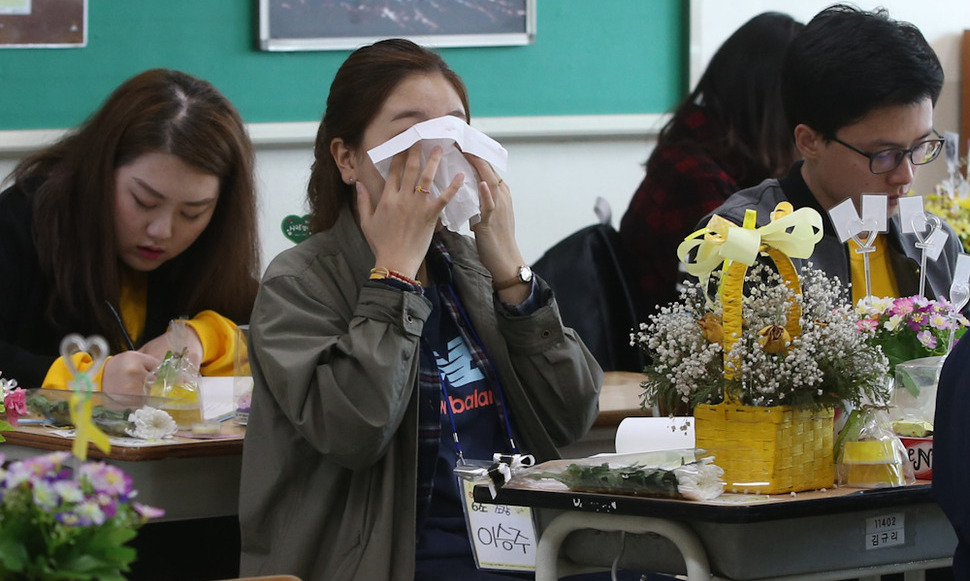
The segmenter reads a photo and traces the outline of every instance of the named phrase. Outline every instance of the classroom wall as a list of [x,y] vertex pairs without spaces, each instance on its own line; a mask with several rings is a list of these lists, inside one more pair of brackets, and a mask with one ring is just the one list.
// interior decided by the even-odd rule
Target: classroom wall
[[[681,0],[538,0],[536,43],[515,47],[448,48],[439,51],[469,86],[473,124],[501,141],[511,152],[506,176],[516,200],[518,237],[524,254],[530,262],[559,239],[595,220],[592,208],[598,195],[607,198],[619,215],[639,182],[657,129],[662,125],[663,115],[681,96],[686,80],[685,52],[686,12]],[[287,214],[302,214],[313,140],[330,81],[349,51],[270,53],[257,51],[257,2],[172,0],[164,2],[124,2],[89,0],[89,45],[81,49],[0,49],[0,175],[6,175],[23,154],[59,136],[62,130],[81,121],[116,85],[142,69],[158,66],[178,68],[211,80],[237,105],[256,143],[264,263],[290,244],[278,226]]]
[[[893,19],[910,22],[917,26],[938,55],[945,72],[944,86],[935,110],[936,130],[959,132],[960,126],[961,45],[963,30],[970,29],[970,2],[949,0],[855,0],[852,4],[867,10],[885,7]],[[724,40],[735,30],[752,16],[765,11],[785,12],[804,22],[808,22],[816,13],[835,2],[835,0],[730,0],[691,0],[689,10],[689,76],[691,87],[696,82],[710,58]],[[932,193],[933,187],[946,177],[946,164],[941,159],[921,169],[913,188],[915,193],[923,195]],[[970,136],[962,136],[964,141]]]
[[[670,107],[721,42],[749,17],[764,10],[782,10],[805,21],[830,2],[814,0],[600,0],[538,0],[538,37],[535,46],[442,50],[442,54],[468,82],[472,98],[473,124],[502,142],[511,154],[505,178],[513,188],[517,213],[517,235],[526,259],[532,262],[559,239],[594,221],[593,206],[599,195],[611,202],[616,226],[643,174],[643,166]],[[139,3],[90,0],[89,47],[69,50],[0,50],[0,176],[6,176],[23,153],[55,137],[93,108],[116,84],[134,72],[153,66],[172,66],[210,78],[238,104],[256,143],[264,263],[290,245],[278,227],[285,216],[304,212],[304,193],[317,121],[329,81],[347,52],[273,54],[256,51],[255,2],[198,3],[191,0]],[[970,24],[970,2],[886,0],[891,15],[917,23],[939,55],[946,71],[946,84],[936,111],[937,129],[957,131],[959,116],[959,37]],[[945,175],[945,164],[937,162],[923,169],[913,189],[926,194]],[[862,8],[874,8],[878,3],[864,1]],[[186,33],[172,36],[172,28]]]

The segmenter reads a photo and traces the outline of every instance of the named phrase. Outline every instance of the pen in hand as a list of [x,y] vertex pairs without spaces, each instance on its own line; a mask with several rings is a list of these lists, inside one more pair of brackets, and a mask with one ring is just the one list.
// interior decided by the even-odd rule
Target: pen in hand
[[105,302],[122,332],[124,338],[130,350],[135,351],[136,348],[118,312],[109,300],[105,300]]

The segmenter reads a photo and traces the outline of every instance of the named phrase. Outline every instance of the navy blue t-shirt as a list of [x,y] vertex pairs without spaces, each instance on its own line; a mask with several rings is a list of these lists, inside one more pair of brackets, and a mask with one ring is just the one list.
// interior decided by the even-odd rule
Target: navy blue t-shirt
[[[495,452],[509,452],[509,444],[505,428],[501,425],[495,399],[495,394],[482,370],[475,366],[469,347],[464,341],[455,322],[442,304],[439,292],[449,292],[446,287],[424,287],[424,295],[434,305],[422,333],[421,366],[426,369],[438,368],[444,384],[438,405],[441,427],[438,455],[434,466],[433,487],[430,507],[419,531],[417,559],[472,555],[467,535],[458,483],[453,472],[458,460],[457,451],[453,435],[457,431],[464,458],[468,460],[490,460]],[[434,402],[421,402],[426,405]],[[454,430],[451,422],[454,417]]]

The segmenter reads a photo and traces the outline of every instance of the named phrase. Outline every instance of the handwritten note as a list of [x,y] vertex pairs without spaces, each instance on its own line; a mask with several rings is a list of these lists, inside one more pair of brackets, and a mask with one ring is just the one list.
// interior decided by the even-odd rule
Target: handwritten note
[[537,536],[530,508],[505,505],[481,503],[474,501],[473,494],[474,486],[480,482],[464,479],[459,479],[463,486],[465,511],[469,534],[474,550],[477,564],[480,569],[487,569],[511,571],[535,571]]

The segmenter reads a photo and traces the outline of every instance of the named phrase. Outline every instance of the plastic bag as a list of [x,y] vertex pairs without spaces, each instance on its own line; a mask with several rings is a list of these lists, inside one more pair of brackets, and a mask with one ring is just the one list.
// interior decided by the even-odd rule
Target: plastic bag
[[625,454],[605,454],[582,459],[550,461],[521,471],[512,481],[518,483],[530,480],[537,484],[542,481],[553,480],[573,491],[667,498],[681,498],[693,500],[710,500],[719,496],[724,490],[723,470],[714,463],[711,456],[704,457],[704,451],[697,449],[685,449]]
[[203,421],[203,409],[201,393],[199,386],[201,376],[199,370],[188,358],[187,339],[191,331],[184,320],[173,320],[168,335],[170,339],[170,349],[161,362],[146,378],[146,395],[163,398],[161,409],[169,413],[181,429],[191,429],[193,425]]
[[945,356],[934,356],[902,362],[896,366],[892,405],[890,416],[895,431],[899,436],[914,437],[926,437],[932,434],[938,381]]
[[863,408],[852,411],[836,442],[835,457],[837,483],[841,486],[868,488],[894,487],[915,483],[913,469],[907,458],[907,453],[900,439],[894,432],[887,411],[880,408]]

